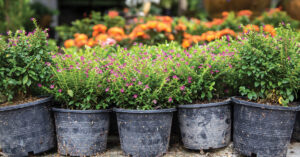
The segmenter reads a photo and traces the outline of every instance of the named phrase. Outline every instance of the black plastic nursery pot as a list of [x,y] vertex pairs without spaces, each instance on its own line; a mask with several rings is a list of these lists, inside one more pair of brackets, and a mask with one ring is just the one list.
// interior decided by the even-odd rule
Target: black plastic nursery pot
[[178,105],[178,117],[179,121],[182,140],[185,148],[196,150],[203,150],[215,148],[219,148],[227,146],[230,142],[231,138],[231,121],[232,123],[231,116],[231,103],[230,99],[225,101],[216,103],[201,104],[185,105]]
[[129,155],[135,157],[156,157],[161,156],[167,152],[169,144],[170,139],[170,135],[172,123],[173,113],[177,109],[173,108],[172,109],[150,110],[135,110],[119,109],[115,108],[114,110],[117,115],[117,120],[121,147],[125,155]]
[[294,127],[293,136],[292,136],[294,140],[300,141],[300,114],[298,111],[296,118]]
[[65,109],[53,108],[55,120],[57,138],[58,148],[58,153],[62,155],[79,156],[87,156],[96,155],[105,151],[107,144],[107,138],[109,130],[109,126],[110,114],[111,110],[73,110]]
[[250,102],[241,100],[237,98],[231,98],[234,103],[234,116],[233,137],[234,149],[241,153],[248,156],[253,155],[260,157],[285,157],[287,153],[288,146],[290,142],[292,133],[294,126],[296,115],[296,111],[298,111],[300,107],[287,107],[275,106]]
[[12,106],[0,107],[0,149],[5,155],[18,157],[21,156],[28,156],[28,154],[37,154],[51,149],[56,146],[54,130],[53,118],[51,114],[51,106],[52,104],[51,97],[46,97],[33,102],[16,105]]

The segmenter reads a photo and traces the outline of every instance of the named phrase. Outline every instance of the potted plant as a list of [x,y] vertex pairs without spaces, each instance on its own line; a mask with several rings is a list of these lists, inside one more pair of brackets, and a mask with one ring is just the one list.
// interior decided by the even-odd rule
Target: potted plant
[[109,128],[109,112],[112,111],[108,109],[109,105],[109,86],[108,79],[109,71],[105,69],[108,68],[109,61],[92,52],[96,49],[86,48],[87,49],[82,49],[77,52],[76,49],[65,50],[65,54],[58,53],[58,54],[52,56],[54,64],[50,65],[53,73],[52,81],[50,86],[43,88],[53,95],[56,101],[60,104],[59,108],[53,108],[55,121],[58,147],[58,153],[63,155],[80,156],[88,156],[95,155],[106,150],[108,130]]
[[161,156],[167,152],[169,143],[172,120],[173,113],[175,110],[173,101],[174,97],[170,94],[173,89],[173,83],[177,81],[178,78],[174,75],[172,75],[172,69],[167,69],[170,61],[166,57],[159,47],[153,46],[135,46],[129,51],[124,49],[119,51],[120,53],[114,58],[119,58],[114,64],[113,75],[110,76],[113,83],[112,90],[112,98],[118,108],[113,108],[117,115],[117,120],[120,139],[121,147],[125,155],[138,156],[145,156],[152,157]]
[[47,45],[47,30],[43,30],[37,27],[36,19],[32,19],[36,27],[34,31],[28,33],[23,30],[19,30],[14,33],[8,32],[7,41],[5,36],[0,36],[0,103],[0,148],[6,155],[13,156],[27,156],[29,152],[34,154],[46,151],[56,146],[55,145],[54,127],[50,107],[52,103],[50,97],[41,97],[39,86],[46,83],[50,77],[49,69],[45,64],[45,62],[51,62],[50,48]]
[[240,60],[237,61],[235,67],[238,78],[237,83],[239,87],[239,92],[241,96],[245,96],[247,98],[240,98],[236,97],[232,99],[235,104],[234,109],[234,131],[233,136],[234,148],[239,152],[246,155],[269,156],[286,156],[288,145],[290,141],[296,116],[296,111],[299,110],[298,104],[292,104],[296,98],[300,83],[299,76],[300,67],[299,40],[299,33],[292,30],[289,25],[285,25],[271,31],[264,28],[265,32],[249,32],[246,37],[236,42],[235,46],[239,52]]
[[172,92],[176,92],[177,104],[181,104],[178,107],[178,117],[183,145],[189,149],[199,150],[225,147],[230,143],[231,137],[231,124],[232,120],[231,115],[231,102],[228,97],[232,95],[233,89],[232,82],[233,74],[233,69],[231,63],[236,57],[233,47],[229,47],[226,39],[211,42],[211,44],[194,47],[187,51],[174,51],[178,53],[174,58],[178,66],[174,67],[176,75],[182,78],[178,83],[177,87]]

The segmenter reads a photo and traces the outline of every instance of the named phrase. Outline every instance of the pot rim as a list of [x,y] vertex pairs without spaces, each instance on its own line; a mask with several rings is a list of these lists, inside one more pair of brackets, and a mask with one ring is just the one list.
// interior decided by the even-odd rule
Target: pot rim
[[298,102],[299,106],[295,107],[287,107],[271,105],[256,103],[243,100],[237,99],[239,97],[232,97],[231,99],[234,104],[247,106],[252,107],[254,107],[264,109],[272,110],[289,111],[300,111],[300,106],[300,102],[299,104]]
[[119,113],[131,113],[136,114],[134,113],[143,114],[158,113],[164,113],[175,112],[176,110],[176,108],[163,109],[153,110],[139,110],[129,109],[117,108],[113,108],[113,111]]
[[20,104],[10,106],[0,107],[0,112],[5,111],[15,110],[24,108],[29,107],[35,106],[40,104],[44,104],[43,103],[51,101],[52,97],[51,96],[49,97],[45,97],[39,100],[38,100],[31,102]]
[[103,113],[110,112],[113,110],[109,109],[93,110],[74,110],[61,108],[57,108],[53,107],[52,110],[54,112],[70,113],[80,113],[84,114],[95,113]]
[[229,98],[220,102],[211,103],[201,104],[195,104],[183,105],[179,105],[178,108],[189,109],[189,108],[191,109],[196,108],[200,108],[215,107],[220,106],[227,105],[231,104],[231,99]]

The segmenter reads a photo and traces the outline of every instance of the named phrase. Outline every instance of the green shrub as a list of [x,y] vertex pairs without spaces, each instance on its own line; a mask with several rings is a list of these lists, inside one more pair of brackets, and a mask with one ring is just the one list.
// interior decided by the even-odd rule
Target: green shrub
[[51,63],[51,49],[49,49],[47,39],[48,35],[47,30],[43,30],[37,27],[35,19],[33,19],[34,24],[37,28],[32,32],[27,33],[23,30],[19,30],[15,32],[17,33],[8,32],[8,41],[4,41],[4,39],[1,39],[0,64],[0,95],[4,96],[5,101],[11,101],[23,99],[27,97],[32,96],[37,89],[38,85],[42,84],[46,84],[49,80],[50,75],[49,68],[45,63]]
[[239,90],[240,94],[248,97],[248,99],[260,102],[277,103],[285,106],[294,101],[297,95],[297,90],[299,90],[300,82],[300,54],[299,33],[292,30],[289,25],[276,28],[276,37],[271,36],[262,32],[251,32],[244,37],[241,37],[240,40],[235,42],[235,46],[239,52],[240,59],[235,66],[238,74]]
[[[109,93],[109,80],[108,80],[110,72],[107,68],[109,68],[109,59],[104,52],[108,52],[100,47],[96,47],[92,49],[87,47],[86,49],[69,49],[65,50],[65,54],[59,53],[52,56],[53,60],[53,64],[50,65],[53,76],[51,79],[51,84],[48,86],[44,86],[43,90],[44,89],[55,97],[56,100],[60,102],[63,108],[72,109],[84,110],[95,109],[104,109],[108,107],[110,98]],[[96,55],[95,51],[99,52]]]

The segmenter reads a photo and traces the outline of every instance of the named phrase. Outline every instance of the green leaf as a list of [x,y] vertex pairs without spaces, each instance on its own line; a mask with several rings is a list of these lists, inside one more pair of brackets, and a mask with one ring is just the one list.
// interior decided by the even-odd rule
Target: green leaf
[[289,99],[292,103],[294,101],[294,97],[295,96],[291,95],[290,94]]
[[71,97],[73,97],[73,91],[71,90],[67,90],[68,95]]
[[25,75],[23,78],[23,84],[26,84],[28,80],[28,75]]
[[250,70],[249,72],[248,70],[247,75],[250,76],[251,74]]
[[255,87],[258,87],[259,86],[259,82],[255,82]]
[[248,96],[248,99],[252,100],[253,96],[252,93],[248,93],[247,98]]
[[202,91],[201,98],[204,99],[205,95],[204,91],[203,93]]

